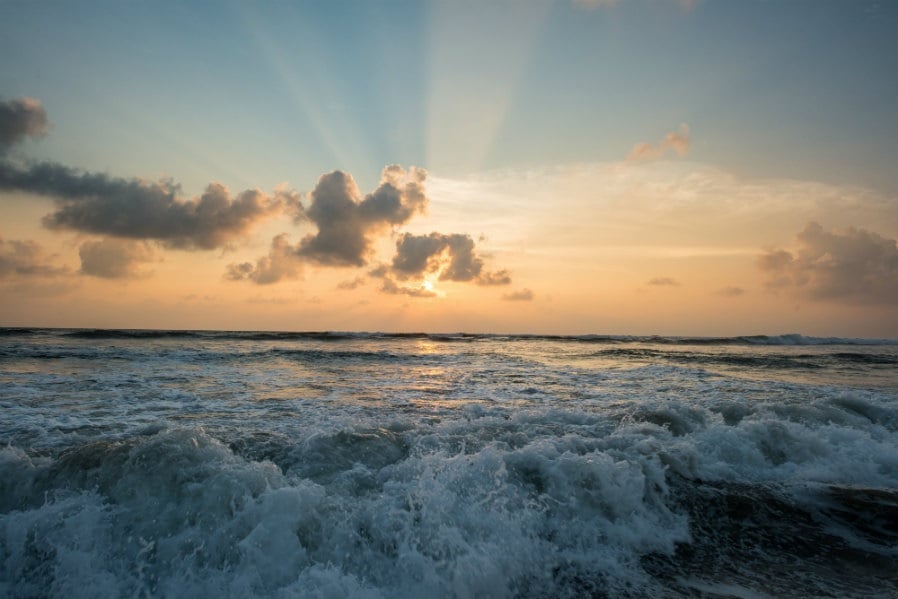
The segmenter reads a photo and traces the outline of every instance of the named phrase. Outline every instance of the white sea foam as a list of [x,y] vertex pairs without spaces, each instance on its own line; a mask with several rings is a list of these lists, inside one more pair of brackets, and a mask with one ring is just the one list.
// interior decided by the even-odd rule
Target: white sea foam
[[[296,594],[304,596],[462,597],[565,596],[652,586],[639,567],[638,556],[651,551],[672,553],[675,542],[688,539],[686,520],[667,507],[663,467],[656,459],[618,460],[602,452],[573,452],[572,441],[536,441],[513,451],[497,442],[467,453],[422,452],[376,469],[362,465],[367,455],[326,482],[286,475],[270,462],[244,460],[200,430],[177,429],[156,434],[133,444],[86,447],[39,465],[18,449],[3,449],[4,496],[19,508],[5,512],[0,521],[4,550],[3,596],[122,596],[145,593],[164,596],[230,596]],[[37,505],[32,501],[41,491],[47,499]]]

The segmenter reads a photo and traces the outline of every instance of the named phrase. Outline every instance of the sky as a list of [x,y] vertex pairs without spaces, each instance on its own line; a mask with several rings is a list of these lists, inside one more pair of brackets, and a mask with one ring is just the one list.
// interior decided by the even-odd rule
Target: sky
[[402,331],[706,336],[798,333],[817,336],[898,338],[898,0],[529,0],[186,2],[0,0],[0,326],[265,330]]

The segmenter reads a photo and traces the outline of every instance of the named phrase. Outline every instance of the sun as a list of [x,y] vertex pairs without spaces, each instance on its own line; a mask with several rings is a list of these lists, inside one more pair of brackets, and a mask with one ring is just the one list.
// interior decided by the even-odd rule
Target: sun
[[421,284],[421,288],[429,292],[434,292],[435,290],[434,284],[430,281],[426,279],[424,279]]

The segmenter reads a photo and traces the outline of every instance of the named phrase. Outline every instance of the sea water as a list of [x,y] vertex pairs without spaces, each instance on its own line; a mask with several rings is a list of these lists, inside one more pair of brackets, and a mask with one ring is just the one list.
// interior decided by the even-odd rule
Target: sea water
[[0,597],[323,597],[405,598],[452,597],[898,597],[898,342],[787,336],[706,339],[588,336],[581,337],[0,329]]

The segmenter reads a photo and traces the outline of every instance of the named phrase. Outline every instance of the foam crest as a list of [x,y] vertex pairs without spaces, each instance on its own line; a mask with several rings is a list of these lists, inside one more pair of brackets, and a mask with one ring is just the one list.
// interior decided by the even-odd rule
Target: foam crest
[[[200,430],[169,430],[123,443],[86,446],[39,465],[18,449],[4,449],[3,471],[33,482],[19,499],[21,506],[0,516],[5,568],[3,594],[72,597],[88,595],[218,596],[275,595],[379,597],[573,596],[653,585],[640,568],[640,556],[648,552],[671,552],[676,541],[688,539],[686,519],[667,507],[663,467],[657,460],[621,461],[599,452],[577,452],[571,444],[534,441],[512,451],[503,443],[491,443],[471,453],[414,452],[397,460],[352,463],[339,455],[325,485],[299,475],[284,476],[274,463],[244,460]],[[353,452],[352,436],[342,436]]]

